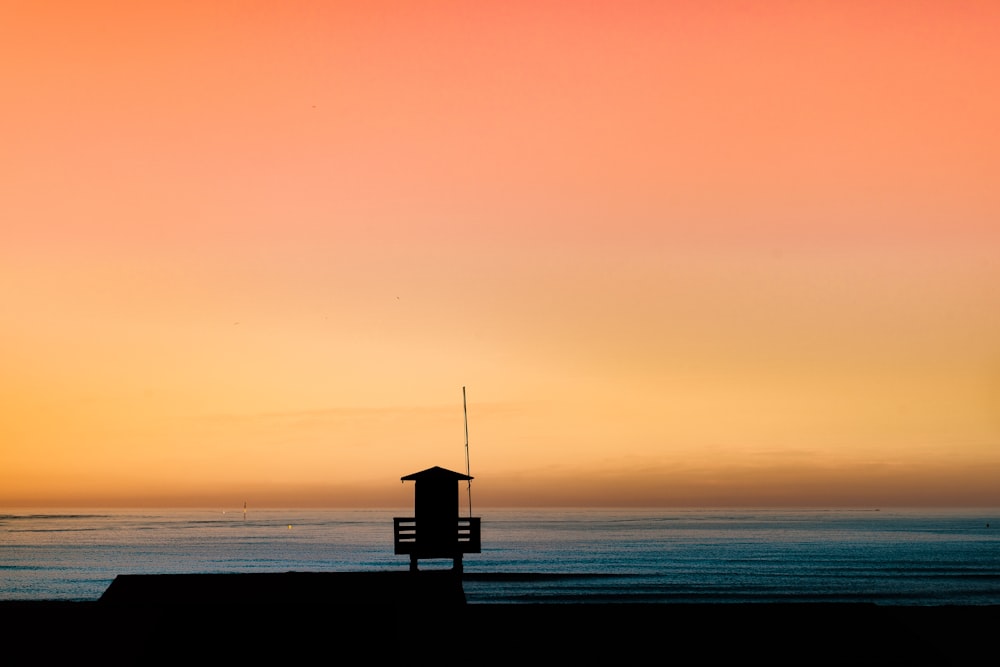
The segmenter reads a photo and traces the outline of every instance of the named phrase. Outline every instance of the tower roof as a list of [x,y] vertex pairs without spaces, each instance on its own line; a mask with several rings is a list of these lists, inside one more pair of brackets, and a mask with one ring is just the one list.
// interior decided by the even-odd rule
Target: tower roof
[[473,477],[437,466],[430,468],[401,477],[402,481],[432,480],[443,481],[451,480],[458,481],[472,480]]

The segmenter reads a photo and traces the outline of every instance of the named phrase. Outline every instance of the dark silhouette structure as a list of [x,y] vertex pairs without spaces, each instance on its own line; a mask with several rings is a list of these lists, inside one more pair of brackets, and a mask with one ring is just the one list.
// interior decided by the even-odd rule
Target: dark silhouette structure
[[480,519],[476,517],[460,517],[458,512],[459,500],[457,481],[472,481],[470,476],[435,466],[431,468],[402,477],[402,482],[413,481],[415,489],[414,517],[394,517],[394,534],[395,554],[405,554],[410,556],[410,571],[417,571],[419,559],[452,559],[454,571],[461,572],[463,567],[463,554],[481,552]]
[[116,608],[189,605],[200,607],[243,607],[262,614],[261,608],[270,606],[288,609],[291,605],[321,605],[410,609],[460,607],[466,604],[461,578],[449,570],[422,572],[416,577],[404,571],[345,572],[290,572],[142,574],[118,575],[99,599],[102,607]]

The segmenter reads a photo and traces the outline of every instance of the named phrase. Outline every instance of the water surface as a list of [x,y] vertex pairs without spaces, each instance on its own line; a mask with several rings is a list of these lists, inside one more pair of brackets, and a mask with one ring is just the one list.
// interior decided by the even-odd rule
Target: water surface
[[[482,553],[465,556],[465,588],[468,602],[742,602],[809,601],[923,605],[957,604],[970,605],[1000,604],[1000,510],[742,510],[587,509],[482,509],[475,513],[482,518]],[[412,515],[412,508],[364,510],[265,510],[243,511],[195,510],[0,510],[0,600],[96,600],[118,574],[397,570],[409,567],[407,557],[393,555],[393,517]],[[421,568],[450,567],[451,561],[428,561]]]

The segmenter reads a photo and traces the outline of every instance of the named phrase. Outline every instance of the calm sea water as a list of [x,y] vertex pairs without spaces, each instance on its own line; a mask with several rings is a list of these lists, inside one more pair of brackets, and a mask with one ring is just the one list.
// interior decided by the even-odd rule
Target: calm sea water
[[[577,509],[487,509],[474,512],[482,518],[482,553],[465,556],[465,587],[468,603],[601,601],[694,602],[834,601],[908,605],[1000,605],[1000,509],[930,511]],[[407,510],[258,510],[225,512],[214,510],[120,510],[54,511],[0,510],[0,600],[96,600],[119,574],[406,570],[408,558],[393,554],[393,517],[412,514]],[[450,561],[428,561],[422,568],[450,568]]]

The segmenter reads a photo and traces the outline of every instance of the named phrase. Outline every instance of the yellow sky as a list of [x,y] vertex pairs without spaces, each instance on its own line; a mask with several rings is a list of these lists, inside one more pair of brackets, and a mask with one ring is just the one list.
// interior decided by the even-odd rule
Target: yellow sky
[[413,502],[399,477],[435,465],[465,472],[463,386],[467,388],[471,468],[477,505],[511,505],[1000,505],[1000,102],[999,5],[991,2],[176,2],[6,2],[0,10],[0,120],[5,146],[0,157],[0,400],[0,505],[398,506]]

